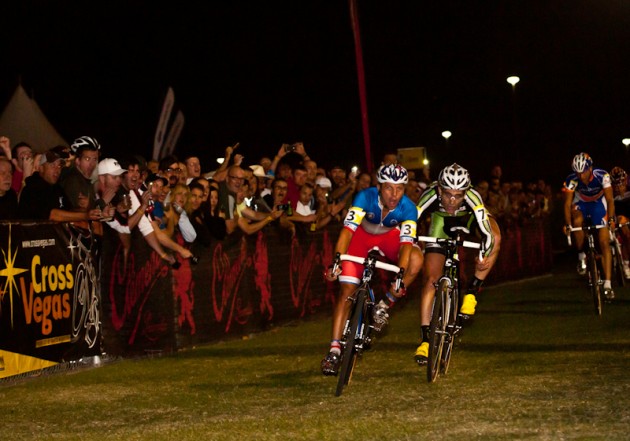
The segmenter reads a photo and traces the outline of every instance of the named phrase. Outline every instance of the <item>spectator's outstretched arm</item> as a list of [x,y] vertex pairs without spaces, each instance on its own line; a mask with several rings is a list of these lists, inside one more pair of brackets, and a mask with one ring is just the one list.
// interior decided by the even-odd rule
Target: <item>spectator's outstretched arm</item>
[[144,237],[148,245],[157,252],[159,256],[170,264],[175,263],[175,258],[171,255],[165,252],[160,243],[155,233],[150,233]]
[[274,158],[271,164],[269,169],[275,177],[275,172],[278,164],[283,157],[287,154],[287,150],[288,144],[282,144],[280,148]]
[[163,232],[159,227],[156,221],[152,221],[154,232],[159,242],[162,246],[170,249],[180,254],[181,258],[188,258],[192,256],[191,252],[174,241]]
[[49,220],[57,222],[71,222],[88,221],[90,220],[97,221],[101,219],[101,209],[95,209],[88,211],[90,212],[82,211],[71,211],[59,209],[54,209],[50,211]]
[[4,136],[0,136],[0,148],[6,157],[10,160],[12,159],[10,144],[10,140],[8,137]]
[[184,210],[180,215],[178,223],[179,228],[181,233],[183,237],[186,242],[190,243],[194,242],[197,236],[196,230],[194,228],[186,212]]
[[278,210],[274,210],[266,216],[263,220],[256,222],[251,222],[243,217],[238,217],[238,225],[246,234],[250,235],[260,230],[278,218],[282,216],[283,212]]
[[234,146],[230,146],[226,147],[224,155],[224,160],[220,167],[216,170],[212,178],[214,181],[218,182],[225,181],[227,177],[227,171],[230,165],[230,162],[233,152],[239,145],[238,141]]

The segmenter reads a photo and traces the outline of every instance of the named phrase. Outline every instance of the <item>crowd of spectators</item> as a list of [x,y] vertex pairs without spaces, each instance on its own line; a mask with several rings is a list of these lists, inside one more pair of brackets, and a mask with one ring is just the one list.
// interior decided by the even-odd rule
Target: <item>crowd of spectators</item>
[[173,155],[156,160],[149,160],[134,154],[113,159],[94,137],[84,136],[76,139],[69,147],[58,146],[37,154],[29,144],[21,142],[12,147],[8,138],[0,136],[0,220],[39,220],[68,221],[91,227],[97,234],[102,234],[104,228],[111,228],[120,238],[126,262],[130,248],[130,234],[136,228],[160,257],[176,267],[175,253],[184,259],[194,257],[190,250],[193,243],[205,248],[237,231],[252,235],[268,225],[296,234],[298,229],[308,234],[333,223],[341,223],[356,192],[371,185],[374,178],[368,174],[335,166],[327,170],[320,167],[307,153],[303,143],[282,144],[273,157],[262,157],[255,163],[246,165],[238,151],[238,144],[226,148],[223,162],[216,170],[202,164],[199,157],[190,155],[181,159]]
[[535,218],[545,217],[550,215],[554,204],[555,196],[552,186],[548,184],[542,179],[526,182],[518,180],[510,180],[504,179],[501,167],[496,164],[491,170],[487,179],[473,181],[474,188],[478,191],[484,201],[486,207],[495,217],[503,229],[509,229],[515,226],[523,226]]
[[[374,175],[336,165],[324,170],[309,156],[303,143],[282,144],[273,157],[263,156],[254,164],[245,164],[236,144],[225,149],[223,163],[216,169],[212,169],[191,154],[181,159],[172,154],[155,161],[133,154],[119,158],[110,158],[95,138],[84,136],[75,140],[70,147],[58,146],[36,154],[28,144],[20,141],[11,148],[9,138],[0,137],[0,220],[26,219],[81,222],[90,223],[97,234],[105,225],[119,234],[126,258],[129,251],[131,231],[137,227],[151,248],[170,263],[175,264],[174,252],[183,258],[191,258],[190,246],[193,242],[205,248],[237,231],[252,235],[269,224],[295,234],[297,229],[313,232],[331,223],[341,223],[356,193],[376,183]],[[500,166],[494,166],[486,179],[473,180],[474,187],[481,195],[487,207],[505,230],[533,219],[550,214],[554,198],[551,187],[542,180],[526,183],[504,179]],[[416,203],[431,181],[427,170],[411,171],[405,194]],[[386,153],[381,160],[384,165],[398,160],[395,153]]]

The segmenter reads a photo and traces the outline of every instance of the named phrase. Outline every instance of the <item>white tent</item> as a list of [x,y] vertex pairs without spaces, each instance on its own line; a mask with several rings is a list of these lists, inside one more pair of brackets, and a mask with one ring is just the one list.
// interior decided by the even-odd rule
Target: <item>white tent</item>
[[36,102],[30,98],[20,84],[17,87],[12,97],[0,116],[0,135],[9,137],[12,147],[19,142],[25,142],[32,146],[33,150],[37,152],[41,152],[58,145],[62,145],[67,146],[68,144],[61,136],[46,117]]

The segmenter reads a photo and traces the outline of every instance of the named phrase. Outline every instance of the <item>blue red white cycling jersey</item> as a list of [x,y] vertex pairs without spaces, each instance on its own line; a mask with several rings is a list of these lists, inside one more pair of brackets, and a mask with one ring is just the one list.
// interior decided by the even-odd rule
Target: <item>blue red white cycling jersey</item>
[[607,205],[604,195],[604,189],[611,187],[611,180],[608,172],[602,169],[592,169],[591,178],[587,184],[584,184],[576,173],[572,173],[566,178],[563,188],[564,192],[574,192],[573,205],[582,212],[586,218],[590,218],[595,225],[606,223]]
[[597,169],[593,168],[591,178],[588,184],[584,184],[578,177],[577,173],[572,173],[565,179],[563,191],[571,191],[575,192],[575,200],[579,200],[585,202],[594,202],[602,198],[604,194],[604,188],[612,187],[609,173],[602,169]]
[[[370,187],[360,192],[356,195],[344,221],[344,227],[354,233],[346,253],[357,256],[365,256],[376,245],[390,261],[397,262],[400,246],[404,244],[413,245],[416,235],[417,207],[407,196],[403,196],[396,208],[388,213],[384,218],[378,190],[376,187]],[[344,261],[342,265],[342,273],[339,277],[339,281],[358,284],[363,271],[363,266],[352,262]]]

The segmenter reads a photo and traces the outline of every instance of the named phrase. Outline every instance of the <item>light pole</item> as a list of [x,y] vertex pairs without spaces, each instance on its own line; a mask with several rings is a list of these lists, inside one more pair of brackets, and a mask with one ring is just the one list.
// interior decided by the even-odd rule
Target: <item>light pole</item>
[[518,161],[520,153],[519,150],[519,133],[517,121],[516,95],[516,86],[520,81],[520,77],[516,76],[509,76],[506,80],[512,87],[512,115],[513,137],[514,152],[516,160]]

